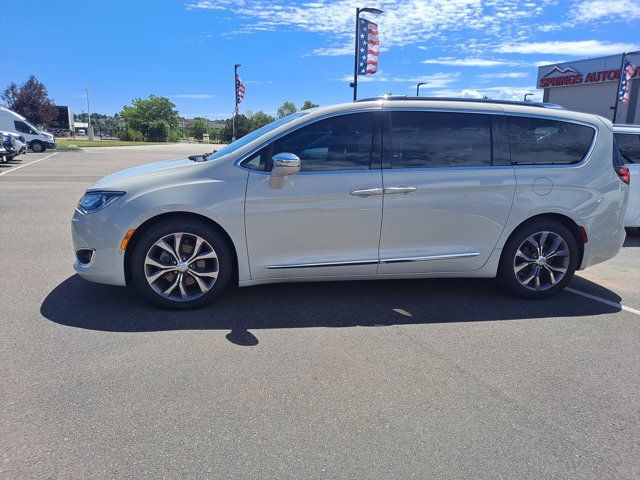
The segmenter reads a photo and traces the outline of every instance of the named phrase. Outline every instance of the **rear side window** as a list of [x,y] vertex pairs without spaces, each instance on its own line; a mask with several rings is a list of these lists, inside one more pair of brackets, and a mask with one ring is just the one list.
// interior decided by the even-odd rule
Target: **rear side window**
[[591,145],[595,132],[593,128],[582,125],[560,121],[537,118],[519,117],[508,116],[508,133],[512,164],[542,165],[551,164],[572,164],[580,162],[586,155]]
[[625,163],[640,163],[640,135],[634,134],[625,134],[615,133],[614,137]]
[[449,167],[490,166],[492,162],[491,133],[491,123],[489,115],[458,113],[391,111],[390,115],[391,145],[391,168]]
[[356,113],[329,118],[318,121],[291,133],[273,143],[272,155],[283,152],[293,153],[301,159],[301,171],[369,170],[370,166],[372,149],[373,123],[374,117],[373,113]]

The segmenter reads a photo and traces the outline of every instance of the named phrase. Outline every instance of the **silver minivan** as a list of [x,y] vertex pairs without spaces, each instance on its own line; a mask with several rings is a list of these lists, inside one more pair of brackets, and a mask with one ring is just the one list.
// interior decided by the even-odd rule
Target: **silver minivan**
[[244,286],[276,282],[445,277],[496,277],[509,292],[534,300],[555,294],[568,284],[575,271],[614,257],[626,237],[623,225],[628,193],[629,175],[614,144],[611,123],[601,117],[518,102],[384,97],[304,111],[273,122],[210,155],[143,165],[107,176],[88,189],[78,205],[72,221],[76,273],[89,281],[135,287],[141,296],[165,307],[184,308],[199,306],[219,296],[231,283]]

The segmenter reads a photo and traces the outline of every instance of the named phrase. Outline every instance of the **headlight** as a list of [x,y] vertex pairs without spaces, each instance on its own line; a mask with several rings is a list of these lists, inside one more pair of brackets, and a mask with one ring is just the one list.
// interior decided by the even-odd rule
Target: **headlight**
[[121,196],[125,195],[125,192],[119,191],[93,191],[85,193],[79,202],[77,208],[78,211],[84,214],[88,214],[95,213],[101,210]]

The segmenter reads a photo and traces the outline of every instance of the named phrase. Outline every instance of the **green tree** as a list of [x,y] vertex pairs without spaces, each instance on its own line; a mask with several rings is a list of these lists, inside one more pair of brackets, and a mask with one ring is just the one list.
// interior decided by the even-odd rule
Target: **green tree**
[[[242,114],[236,115],[236,137],[240,138],[247,134],[272,122],[276,119],[262,111],[256,112],[247,112],[247,115]],[[220,141],[228,143],[232,140],[233,123],[233,119],[227,119],[223,121],[224,125],[220,131],[216,132],[216,136]]]
[[313,101],[307,100],[306,100],[300,108],[300,110],[305,110],[318,107],[319,105],[312,102]]
[[177,130],[179,126],[179,116],[174,104],[168,99],[164,97],[161,97],[151,94],[148,99],[143,99],[137,98],[133,100],[131,105],[124,106],[120,114],[127,128],[141,133],[147,141],[167,141],[172,130]]
[[208,124],[205,118],[196,117],[190,127],[192,136],[202,141],[204,134],[208,132]]
[[293,103],[289,101],[286,101],[278,108],[277,113],[277,118],[282,118],[294,113],[296,113],[297,109]]
[[24,116],[32,123],[41,126],[57,120],[58,112],[53,102],[49,97],[47,90],[43,83],[39,82],[34,75],[30,75],[26,82],[19,86],[13,81],[2,93],[1,98],[6,104],[8,108]]
[[256,130],[274,121],[275,119],[273,116],[269,115],[262,111],[259,111],[254,113],[250,112],[249,111],[247,115],[249,119],[251,131]]

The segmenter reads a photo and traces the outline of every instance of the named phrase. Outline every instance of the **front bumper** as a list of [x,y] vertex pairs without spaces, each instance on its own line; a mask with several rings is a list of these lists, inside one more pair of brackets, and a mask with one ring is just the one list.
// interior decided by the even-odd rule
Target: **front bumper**
[[45,142],[46,148],[49,149],[54,149],[56,148],[56,144],[54,140],[53,142]]
[[[118,209],[120,201],[116,201],[99,212],[91,214],[82,214],[76,211],[72,219],[71,226],[72,239],[76,260],[74,264],[74,268],[78,275],[87,280],[98,283],[121,286],[126,286],[124,262],[125,252],[120,249],[120,245],[127,231],[140,225],[145,218],[144,214],[128,206]],[[91,260],[86,264],[78,260],[78,254],[88,250],[93,250]]]

